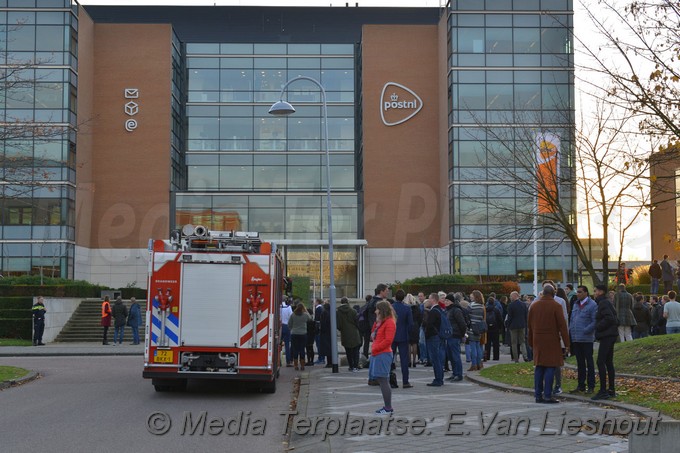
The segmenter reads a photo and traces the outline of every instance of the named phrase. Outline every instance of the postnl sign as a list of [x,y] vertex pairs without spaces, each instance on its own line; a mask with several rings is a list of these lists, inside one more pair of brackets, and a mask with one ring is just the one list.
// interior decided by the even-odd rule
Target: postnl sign
[[394,82],[387,82],[382,89],[380,109],[381,119],[386,126],[395,126],[403,123],[414,117],[423,107],[422,99],[412,90],[401,84]]

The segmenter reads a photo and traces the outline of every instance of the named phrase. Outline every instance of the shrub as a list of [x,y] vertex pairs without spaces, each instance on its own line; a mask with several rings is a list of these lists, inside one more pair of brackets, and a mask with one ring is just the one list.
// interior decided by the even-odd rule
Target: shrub
[[307,305],[311,299],[310,289],[310,285],[311,281],[309,277],[301,276],[292,276],[292,293],[293,297],[297,297]]
[[417,277],[405,280],[401,285],[423,285],[436,284],[440,285],[445,284],[462,284],[469,283],[471,284],[476,282],[476,278],[472,276],[467,276],[455,274],[443,274],[429,277]]
[[4,309],[30,309],[33,303],[33,297],[0,297],[0,311]]
[[651,278],[648,273],[649,267],[648,265],[640,265],[642,266],[637,266],[632,269],[632,277],[629,282],[633,285],[651,285]]

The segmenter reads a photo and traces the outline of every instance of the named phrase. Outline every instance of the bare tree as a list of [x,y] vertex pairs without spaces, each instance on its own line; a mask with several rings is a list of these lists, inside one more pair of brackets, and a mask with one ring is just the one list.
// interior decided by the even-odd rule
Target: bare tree
[[[478,122],[477,126],[485,131],[486,140],[480,141],[481,155],[485,161],[478,164],[495,171],[495,178],[507,185],[483,199],[460,192],[460,200],[465,200],[469,209],[464,215],[477,216],[489,209],[488,223],[497,225],[494,239],[501,242],[505,239],[519,240],[524,252],[530,250],[538,234],[544,255],[563,253],[562,244],[565,237],[570,242],[577,257],[595,283],[607,282],[612,241],[619,245],[619,262],[625,237],[638,215],[645,213],[649,203],[649,158],[653,145],[640,145],[627,133],[635,122],[620,109],[604,102],[597,102],[593,118],[581,116],[575,129],[568,126],[575,123],[568,109],[563,110],[563,120],[546,124],[536,117],[541,113],[525,113],[521,119],[515,111],[513,121],[508,120],[506,124],[514,123],[515,127],[496,127]],[[538,149],[548,135],[558,137],[558,165],[548,165]],[[592,238],[604,238],[601,256],[592,249]],[[598,272],[597,264],[602,261],[602,277]],[[582,205],[577,205],[577,199],[582,200]]]

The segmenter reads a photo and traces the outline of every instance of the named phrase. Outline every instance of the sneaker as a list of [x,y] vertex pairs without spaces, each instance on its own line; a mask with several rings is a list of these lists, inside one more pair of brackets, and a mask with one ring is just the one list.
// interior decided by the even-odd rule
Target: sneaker
[[610,396],[608,392],[604,391],[604,392],[601,391],[591,398],[593,400],[606,400],[610,398]]
[[556,399],[552,398],[548,399],[544,399],[543,402],[542,400],[543,404],[555,404],[560,403],[560,401]]
[[375,411],[375,413],[381,415],[386,415],[391,414],[395,411],[392,409],[388,409],[384,407],[380,409]]
[[545,403],[544,402],[545,400],[541,397],[537,398],[535,398],[535,402],[539,404]]
[[444,385],[440,383],[431,382],[433,383],[428,383],[425,385],[432,387],[438,387]]
[[462,376],[455,376],[449,380],[452,382],[459,382],[463,380]]
[[570,394],[575,394],[584,393],[586,389],[578,387],[574,389],[569,391]]
[[562,387],[558,387],[553,390],[553,394],[556,395],[562,394],[563,392],[561,388]]
[[403,384],[402,388],[406,388],[404,389],[410,388],[414,388],[412,387],[414,386],[409,383],[405,383],[407,384]]
[[617,396],[616,392],[615,391],[610,389],[610,390],[607,391],[607,395],[608,394],[610,398],[616,398]]
[[359,369],[358,368],[354,368],[350,370],[354,373],[358,373],[359,371]]
[[585,394],[592,394],[594,392],[593,388],[588,388],[585,390]]

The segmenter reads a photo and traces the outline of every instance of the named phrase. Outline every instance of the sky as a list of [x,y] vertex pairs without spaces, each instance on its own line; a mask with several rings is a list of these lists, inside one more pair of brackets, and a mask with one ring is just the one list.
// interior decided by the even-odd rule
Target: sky
[[[326,0],[168,0],[78,0],[81,5],[167,5],[180,6],[184,5],[199,6],[320,6],[345,7],[346,2],[353,7],[357,2],[360,7],[438,7],[446,5],[446,0],[354,0],[348,1]],[[634,227],[626,236],[623,259],[627,261],[648,260],[651,256],[650,231],[648,216],[639,216]],[[575,33],[581,41],[594,46],[601,39],[592,29],[588,23],[583,4],[587,4],[589,8],[597,8],[597,0],[574,0],[575,14]],[[576,96],[577,102],[577,109],[581,108],[587,111],[587,106],[579,105],[579,97],[578,68],[577,70]],[[579,60],[579,42],[575,43],[577,67]],[[616,256],[612,252],[612,257]]]

